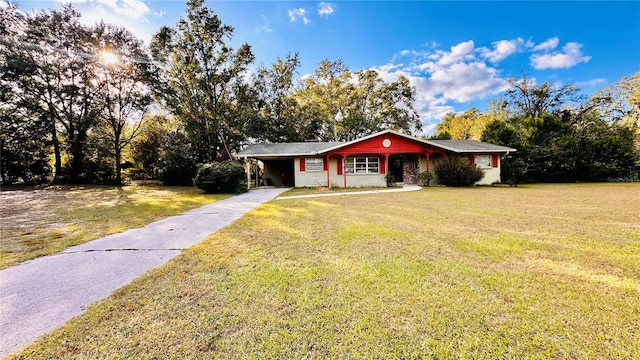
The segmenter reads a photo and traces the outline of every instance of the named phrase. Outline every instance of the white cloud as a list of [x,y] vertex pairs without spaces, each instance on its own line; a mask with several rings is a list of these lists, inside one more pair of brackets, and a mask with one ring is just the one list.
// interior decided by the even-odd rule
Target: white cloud
[[158,29],[154,26],[144,17],[139,18],[132,21],[131,19],[118,13],[110,8],[108,8],[101,4],[93,4],[92,6],[81,11],[82,15],[80,19],[81,23],[88,26],[92,26],[101,21],[125,28],[138,38],[147,43],[150,41],[153,35]]
[[305,12],[306,14],[306,10],[303,8],[297,8],[299,9],[295,9],[289,10],[288,14],[290,19],[290,22],[294,22],[298,19],[301,19],[305,25],[310,23],[311,21],[310,19],[306,17]]
[[[508,82],[501,78],[497,68],[487,65],[483,59],[502,56],[512,50],[508,47],[494,43],[495,50],[477,50],[482,55],[494,51],[495,55],[489,56],[477,57],[473,41],[468,41],[451,46],[450,51],[434,50],[404,50],[394,56],[391,63],[375,68],[386,82],[394,81],[401,75],[407,77],[416,90],[414,106],[419,113],[424,128],[428,133],[446,113],[455,112],[454,103],[464,103],[481,99],[505,91],[508,87]],[[524,39],[510,40],[519,45],[524,45]]]
[[438,51],[434,54],[433,58],[438,60],[438,65],[446,65],[461,61],[467,59],[472,59],[474,50],[474,43],[471,39],[470,41],[464,42],[451,47],[451,52]]
[[260,29],[263,31],[268,33],[272,31],[271,27],[269,25],[269,20],[263,13],[261,16],[265,23]]
[[493,47],[493,51],[485,47],[482,47],[478,49],[482,57],[487,59],[493,63],[498,63],[519,50],[524,44],[524,40],[520,38],[512,40],[503,40],[497,41],[492,43]]
[[149,7],[142,1],[138,0],[97,0],[97,2],[105,5],[109,7],[117,13],[121,15],[124,15],[132,19],[139,19],[141,18],[150,11]]
[[334,5],[329,3],[321,2],[320,2],[318,6],[318,13],[320,16],[321,17],[324,15],[328,16],[327,17],[334,12]]
[[541,70],[549,68],[557,69],[560,68],[569,68],[583,62],[588,62],[591,58],[591,56],[583,56],[581,49],[582,44],[574,42],[569,42],[562,48],[562,52],[551,53],[547,54],[535,54],[531,56],[531,65],[536,69]]
[[606,83],[606,79],[602,78],[598,78],[590,80],[586,81],[578,82],[575,84],[577,87],[588,87]]
[[555,49],[558,45],[559,43],[559,39],[558,37],[554,37],[548,39],[542,43],[538,44],[537,46],[533,46],[534,43],[530,43],[530,47],[531,45],[532,47],[533,45],[532,51],[547,51]]

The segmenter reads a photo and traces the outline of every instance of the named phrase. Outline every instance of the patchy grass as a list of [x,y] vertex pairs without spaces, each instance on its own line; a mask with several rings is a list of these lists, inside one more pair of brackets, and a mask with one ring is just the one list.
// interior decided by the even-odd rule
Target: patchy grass
[[640,346],[640,209],[638,184],[590,184],[586,185],[541,185],[512,188],[429,188],[414,192],[288,200],[267,203],[228,227],[88,309],[87,313],[45,336],[13,358],[203,358],[244,358],[323,359],[327,358],[564,359],[637,359]]
[[206,195],[194,187],[137,186],[117,187],[90,186],[60,186],[39,190],[17,190],[0,192],[2,227],[2,239],[0,243],[0,268],[5,268],[36,257],[57,253],[68,247],[89,241],[107,235],[142,226],[165,217],[179,214],[191,209],[228,197],[228,195]]

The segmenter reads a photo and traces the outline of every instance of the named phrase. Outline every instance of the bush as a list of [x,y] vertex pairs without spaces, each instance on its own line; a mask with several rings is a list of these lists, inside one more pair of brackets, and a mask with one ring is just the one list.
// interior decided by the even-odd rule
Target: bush
[[396,183],[395,178],[395,176],[390,173],[388,173],[385,177],[386,183],[388,188],[389,187],[395,187]]
[[430,182],[433,178],[433,174],[425,171],[426,172],[421,172],[419,175],[419,184],[421,187],[425,187],[429,186]]
[[435,171],[442,185],[455,187],[470,186],[482,179],[484,175],[484,171],[471,164],[467,158],[461,157],[452,157],[435,165]]
[[243,166],[233,161],[226,161],[207,164],[203,165],[198,168],[194,182],[197,187],[201,189],[206,193],[239,193],[246,190],[246,185],[243,183],[246,178],[246,173]]

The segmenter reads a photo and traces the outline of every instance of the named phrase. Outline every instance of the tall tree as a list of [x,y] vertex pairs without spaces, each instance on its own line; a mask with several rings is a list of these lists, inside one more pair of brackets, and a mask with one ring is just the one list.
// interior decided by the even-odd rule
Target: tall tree
[[591,103],[602,115],[604,120],[610,123],[615,123],[629,128],[634,134],[636,152],[640,154],[640,71],[635,74],[624,77],[615,83],[595,93],[590,99]]
[[302,87],[295,93],[295,98],[304,113],[302,117],[306,123],[314,124],[318,127],[316,136],[323,141],[339,141],[343,132],[343,120],[349,104],[349,95],[354,86],[350,83],[351,73],[341,60],[335,61],[323,60],[311,76],[304,79]]
[[521,79],[513,78],[506,79],[512,87],[506,91],[507,98],[509,103],[519,115],[526,117],[537,118],[542,116],[546,113],[556,113],[560,111],[562,106],[568,102],[576,99],[576,94],[578,90],[574,85],[570,83],[558,85],[553,85],[546,82],[538,86],[524,74]]
[[472,108],[461,114],[447,113],[441,122],[436,125],[436,137],[443,137],[448,133],[450,139],[459,140],[480,140],[487,125],[497,120],[503,120],[500,114],[491,113],[483,114],[476,108]]
[[27,182],[38,182],[45,181],[50,174],[50,168],[48,164],[48,133],[39,114],[38,106],[22,96],[21,90],[16,86],[17,78],[24,72],[28,72],[29,64],[21,61],[14,54],[20,46],[19,39],[23,34],[26,27],[26,17],[18,10],[16,5],[12,4],[4,8],[0,8],[0,49],[0,179],[2,183]]
[[407,78],[402,76],[392,83],[385,82],[375,70],[363,70],[354,74],[340,61],[323,60],[312,76],[304,79],[302,87],[293,95],[299,106],[300,118],[310,127],[317,131],[316,138],[326,141],[337,141],[352,140],[385,129],[393,129],[410,133],[415,133],[421,129],[420,119],[413,106],[415,91]]
[[151,44],[152,57],[162,64],[166,71],[163,81],[166,85],[163,96],[167,106],[183,123],[199,162],[207,162],[230,157],[233,150],[239,149],[240,143],[228,143],[227,139],[236,138],[229,133],[236,131],[234,122],[227,116],[234,97],[234,84],[242,82],[248,67],[255,59],[248,44],[243,44],[236,52],[225,43],[232,37],[233,27],[223,24],[215,13],[204,6],[204,0],[189,0],[187,4],[186,17],[179,20],[175,28],[163,27],[154,37]]
[[25,29],[16,35],[13,51],[7,56],[7,77],[15,97],[15,105],[34,112],[33,116],[39,117],[49,132],[54,152],[55,176],[58,181],[63,173],[62,154],[64,150],[71,160],[67,169],[69,180],[76,182],[82,180],[85,166],[85,147],[89,133],[97,122],[103,107],[100,95],[102,89],[100,84],[96,82],[95,71],[98,61],[95,55],[90,33],[79,21],[80,15],[71,5],[64,5],[61,10],[35,13],[27,15]]
[[103,122],[101,129],[106,130],[103,135],[110,145],[109,150],[113,157],[116,184],[122,183],[121,173],[122,169],[122,152],[141,131],[141,127],[146,114],[152,103],[151,88],[154,84],[156,70],[145,50],[142,42],[125,29],[102,23],[99,23],[93,30],[95,45],[102,58],[103,67],[97,69],[96,79],[104,84],[102,98],[104,102],[104,110],[101,118]]
[[302,118],[298,118],[296,113],[298,105],[293,96],[296,90],[295,77],[300,64],[298,53],[287,55],[284,59],[279,58],[269,68],[261,67],[257,72],[253,80],[259,99],[261,110],[261,121],[253,123],[254,127],[251,132],[251,136],[257,139],[272,142],[282,142],[303,141],[309,138],[308,127]]

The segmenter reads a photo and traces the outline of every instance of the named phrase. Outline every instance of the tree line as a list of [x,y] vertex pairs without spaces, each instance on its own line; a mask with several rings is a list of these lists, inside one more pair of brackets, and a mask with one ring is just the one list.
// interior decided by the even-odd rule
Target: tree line
[[502,182],[511,183],[534,182],[617,181],[638,181],[640,168],[639,164],[640,144],[640,73],[626,77],[588,98],[577,96],[578,88],[571,84],[557,85],[546,83],[537,86],[525,74],[521,79],[514,78],[508,79],[511,86],[503,98],[499,98],[491,102],[485,114],[474,108],[460,114],[448,113],[437,126],[435,138],[446,139],[474,139],[515,148],[516,152],[508,155],[502,162]]
[[[421,133],[421,122],[414,105],[416,90],[403,75],[393,82],[386,81],[374,70],[351,71],[342,61],[323,60],[312,74],[299,80],[300,59],[294,52],[252,72],[255,57],[248,43],[234,49],[229,44],[234,28],[222,22],[213,11],[204,6],[204,0],[188,0],[185,15],[173,26],[160,27],[148,46],[125,29],[110,24],[82,25],[79,13],[69,4],[60,9],[23,14],[14,4],[0,10],[0,172],[3,184],[57,182],[80,183],[122,183],[124,175],[135,178],[160,178],[167,184],[190,184],[198,164],[227,160],[248,143],[259,141],[284,142],[312,140],[347,141],[389,128],[416,135]],[[518,181],[598,180],[631,175],[637,162],[639,90],[637,74],[596,95],[580,108],[566,109],[566,100],[578,90],[569,85],[558,88],[549,85],[535,86],[526,79],[514,80],[505,100],[495,100],[486,115],[473,108],[463,114],[448,114],[437,127],[437,138],[481,139],[519,149],[505,163],[508,177]]]

